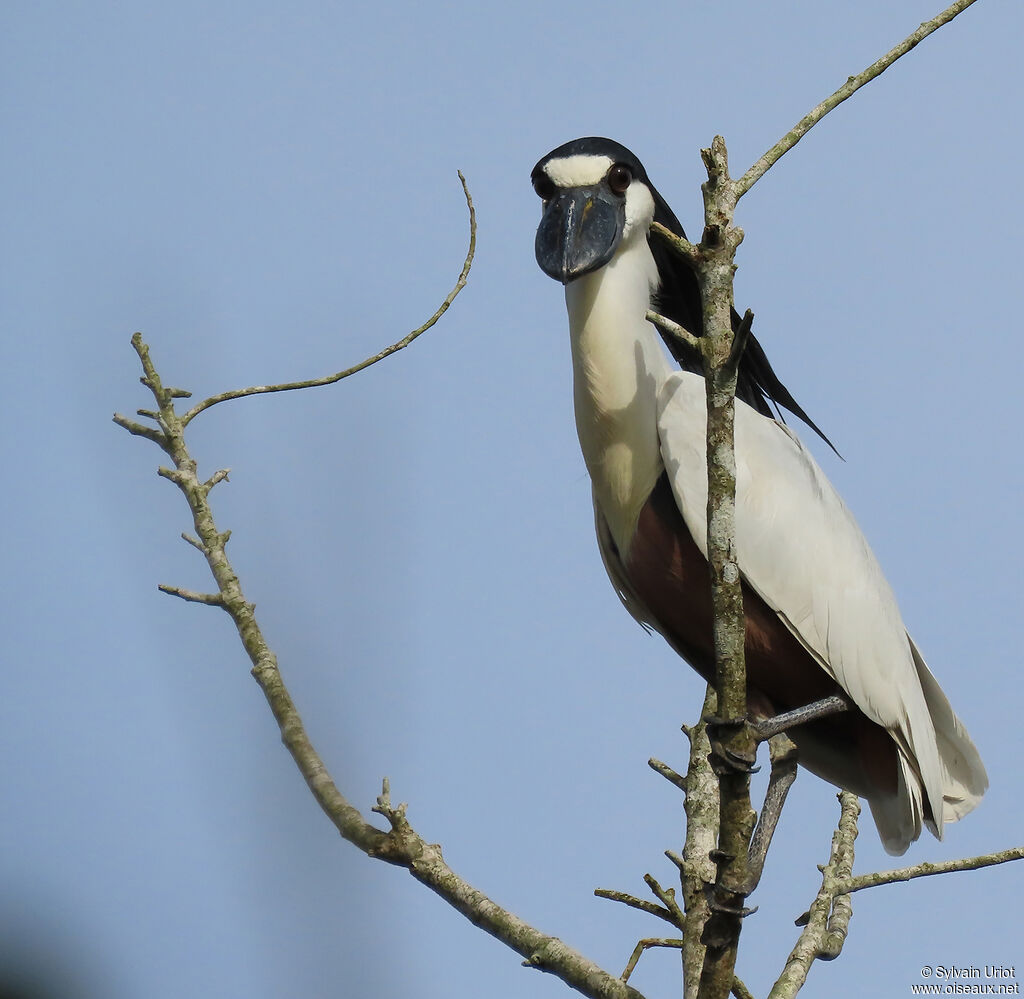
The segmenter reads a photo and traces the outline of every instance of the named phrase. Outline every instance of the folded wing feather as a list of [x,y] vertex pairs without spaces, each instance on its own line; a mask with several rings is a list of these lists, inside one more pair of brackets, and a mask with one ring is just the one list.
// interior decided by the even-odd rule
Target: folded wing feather
[[[856,522],[816,462],[788,427],[737,403],[735,429],[737,476],[736,525],[738,562],[742,576],[868,717],[888,730],[901,750],[900,801],[871,801],[884,843],[898,853],[920,832],[923,794],[927,799],[937,836],[944,821],[953,821],[974,807],[987,785],[984,769],[969,737],[908,636],[893,593]],[[706,404],[703,378],[688,372],[678,372],[666,379],[659,396],[659,433],[663,459],[684,521],[705,557],[707,484],[705,453]]]

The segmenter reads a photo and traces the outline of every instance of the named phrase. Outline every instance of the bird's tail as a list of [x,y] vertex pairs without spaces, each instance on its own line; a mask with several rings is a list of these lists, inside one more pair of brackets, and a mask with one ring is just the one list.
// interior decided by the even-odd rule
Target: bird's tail
[[891,854],[900,856],[919,835],[923,824],[941,840],[943,824],[960,820],[978,805],[988,786],[988,778],[979,754],[963,724],[956,715],[913,641],[907,636],[934,733],[938,768],[938,786],[925,787],[918,762],[911,759],[914,754],[900,745],[898,787],[895,795],[881,795],[868,800],[885,850]]
[[[943,781],[943,816],[934,818],[936,824],[958,821],[976,807],[988,786],[988,777],[980,756],[964,725],[953,711],[948,700],[911,638],[910,646],[920,682],[934,727]],[[941,838],[941,829],[932,827],[933,832]]]

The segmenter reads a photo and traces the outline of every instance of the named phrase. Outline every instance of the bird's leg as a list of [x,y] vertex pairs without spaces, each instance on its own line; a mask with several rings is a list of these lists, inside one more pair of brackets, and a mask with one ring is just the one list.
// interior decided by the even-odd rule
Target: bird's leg
[[718,718],[706,718],[708,733],[712,749],[710,758],[713,768],[717,774],[741,772],[756,773],[755,755],[740,755],[725,748],[723,744],[727,736],[739,726],[748,725],[758,744],[799,725],[850,709],[850,701],[842,695],[832,695],[796,709],[776,715],[759,722],[751,722],[745,718],[730,719]]
[[774,736],[798,725],[850,709],[850,700],[840,695],[832,695],[799,708],[775,716],[756,723],[750,723],[758,742],[770,740]]
[[750,845],[748,855],[748,870],[749,874],[748,895],[756,888],[759,882],[769,847],[789,790],[796,778],[798,754],[796,745],[783,732],[769,738],[771,770],[764,802]]
[[798,753],[795,743],[786,734],[787,730],[810,721],[829,716],[850,709],[850,702],[843,696],[833,695],[810,704],[750,725],[758,742],[768,741],[771,764],[769,782],[764,802],[751,842],[748,855],[749,881],[747,887],[748,893],[753,891],[759,882],[768,850],[789,790],[796,778]]
[[[711,749],[709,760],[716,774],[756,772],[756,746],[765,741],[769,742],[771,770],[764,802],[750,845],[748,855],[748,876],[743,895],[752,893],[760,880],[768,850],[789,790],[796,778],[797,762],[797,747],[785,732],[794,727],[850,709],[850,702],[840,694],[831,696],[756,723],[745,719],[710,718],[706,720]],[[726,749],[727,738],[737,726],[748,726],[755,740],[755,754],[739,754]],[[735,915],[746,915],[747,911],[738,906]]]

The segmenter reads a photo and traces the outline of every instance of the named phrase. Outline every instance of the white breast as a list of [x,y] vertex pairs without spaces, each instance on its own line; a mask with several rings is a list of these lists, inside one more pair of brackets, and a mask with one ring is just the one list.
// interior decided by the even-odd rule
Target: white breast
[[597,500],[620,552],[625,556],[641,509],[663,468],[657,428],[657,398],[662,383],[673,371],[655,328],[643,319],[657,281],[657,269],[644,234],[638,232],[623,241],[610,264],[569,284],[566,289],[573,359],[575,414],[579,439]]

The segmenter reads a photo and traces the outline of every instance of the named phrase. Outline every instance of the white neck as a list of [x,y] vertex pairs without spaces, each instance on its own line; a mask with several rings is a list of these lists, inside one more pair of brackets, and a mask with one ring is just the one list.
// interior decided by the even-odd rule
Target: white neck
[[593,483],[596,501],[608,524],[621,556],[625,558],[642,507],[663,469],[657,430],[657,395],[663,381],[672,370],[655,328],[644,319],[657,279],[657,269],[647,241],[645,227],[623,241],[610,264],[567,285],[566,294],[573,360],[575,417],[583,455]]

